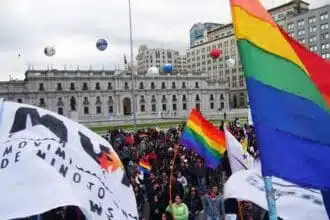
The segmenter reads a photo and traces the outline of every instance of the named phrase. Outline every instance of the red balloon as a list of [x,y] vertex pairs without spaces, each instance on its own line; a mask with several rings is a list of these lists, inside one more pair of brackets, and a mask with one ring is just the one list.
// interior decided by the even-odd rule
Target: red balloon
[[216,48],[214,48],[210,51],[209,55],[214,59],[215,59],[219,58],[222,53],[222,51]]

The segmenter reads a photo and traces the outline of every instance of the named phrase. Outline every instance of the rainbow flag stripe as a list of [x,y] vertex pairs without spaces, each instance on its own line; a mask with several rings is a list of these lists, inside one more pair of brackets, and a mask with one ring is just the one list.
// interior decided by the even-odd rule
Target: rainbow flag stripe
[[305,187],[321,189],[330,189],[330,134],[330,62],[309,50],[290,36],[276,23],[258,0],[230,0],[235,34],[246,81],[257,141],[260,148],[263,176],[276,176]]
[[217,168],[220,163],[223,156],[226,150],[225,136],[223,132],[218,129],[212,124],[204,118],[200,112],[195,109],[193,109],[186,123],[186,127],[181,137],[179,142],[186,147],[191,149],[197,153],[204,158],[206,165],[211,168]]
[[139,166],[144,170],[148,172],[150,172],[152,168],[149,162],[142,160],[139,161]]

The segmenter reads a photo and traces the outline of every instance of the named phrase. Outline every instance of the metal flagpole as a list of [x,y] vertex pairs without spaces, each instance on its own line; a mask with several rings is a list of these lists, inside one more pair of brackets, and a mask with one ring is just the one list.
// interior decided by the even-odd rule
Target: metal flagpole
[[133,49],[133,45],[132,28],[132,23],[131,6],[131,0],[128,0],[129,6],[129,19],[130,37],[130,47],[131,65],[131,71],[132,89],[132,96],[133,114],[133,120],[134,130],[136,130],[136,105],[135,92],[134,71],[133,73],[134,68],[134,64]]
[[266,192],[266,196],[268,205],[268,210],[269,220],[278,220],[277,213],[277,211],[275,199],[272,184],[272,180],[270,176],[267,176],[262,179],[264,179],[264,183]]

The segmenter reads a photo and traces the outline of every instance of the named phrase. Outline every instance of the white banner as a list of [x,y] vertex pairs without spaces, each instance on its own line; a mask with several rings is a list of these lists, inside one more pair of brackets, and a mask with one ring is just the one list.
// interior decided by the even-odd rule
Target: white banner
[[9,102],[2,102],[0,106],[0,195],[0,219],[8,219],[25,217],[45,212],[56,207],[70,205],[79,206],[87,218],[91,220],[125,220],[138,219],[135,196],[127,179],[121,161],[108,142],[83,126],[64,117],[36,107]]
[[[291,183],[278,178],[272,178],[278,215],[285,220],[308,220],[312,219],[319,220],[324,220],[328,218],[320,191],[316,190],[301,188]],[[266,210],[268,210],[266,198],[266,194],[264,188],[264,184],[260,169],[253,169],[249,170],[245,170],[234,173],[225,184],[224,193],[225,200],[227,198],[235,198],[241,200],[250,201],[258,205]]]
[[225,134],[227,151],[231,169],[233,173],[242,170],[244,170],[252,168],[258,165],[259,164],[248,152],[244,152],[244,150],[242,146],[236,138],[225,128]]

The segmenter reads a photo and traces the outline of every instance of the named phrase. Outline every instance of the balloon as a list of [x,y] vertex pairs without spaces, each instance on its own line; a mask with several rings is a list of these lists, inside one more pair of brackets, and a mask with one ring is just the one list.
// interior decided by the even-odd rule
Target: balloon
[[106,40],[104,39],[98,39],[96,43],[96,48],[97,46],[98,50],[103,51],[107,49],[108,44]]
[[216,48],[214,48],[210,51],[209,55],[214,59],[215,59],[219,58],[222,53],[222,51]]
[[46,48],[45,46],[44,53],[46,56],[51,57],[55,55],[56,53],[56,51],[54,47],[48,46]]
[[150,67],[148,70],[148,74],[151,75],[159,74],[159,69],[156,67]]
[[172,64],[164,64],[163,69],[163,70],[165,73],[169,73],[173,71],[173,67]]
[[230,58],[231,59],[226,60],[226,63],[229,68],[234,68],[236,64],[236,61],[234,59]]

